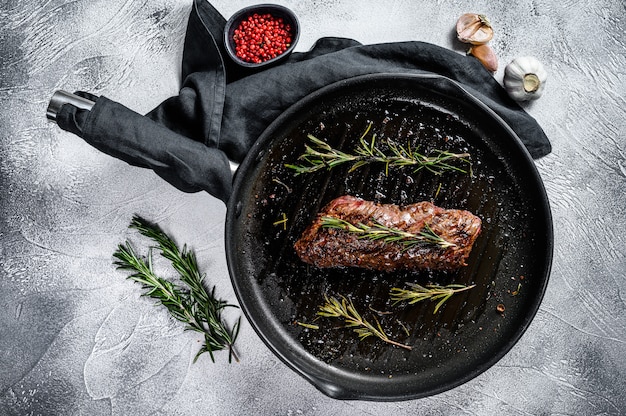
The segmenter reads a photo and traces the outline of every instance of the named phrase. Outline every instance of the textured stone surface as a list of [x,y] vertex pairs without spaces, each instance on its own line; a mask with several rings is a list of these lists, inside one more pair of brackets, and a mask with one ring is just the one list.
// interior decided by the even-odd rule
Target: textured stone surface
[[[293,8],[304,26],[298,50],[307,50],[320,36],[347,36],[365,43],[422,40],[463,52],[452,33],[457,16],[466,11],[487,13],[496,29],[493,45],[501,63],[495,79],[501,80],[504,66],[516,56],[534,55],[544,63],[550,75],[543,98],[525,107],[540,123],[553,143],[553,153],[536,162],[550,197],[555,227],[555,258],[550,282],[541,308],[524,337],[498,364],[466,384],[431,398],[395,403],[346,402],[329,399],[275,358],[245,321],[238,341],[242,363],[229,365],[222,354],[213,365],[207,356],[192,364],[199,340],[140,295],[140,289],[112,267],[111,256],[118,242],[136,237],[126,229],[133,212],[156,221],[195,249],[200,262],[222,297],[235,301],[227,271],[223,240],[224,205],[207,194],[182,194],[151,173],[104,155],[45,119],[45,108],[54,89],[83,90],[107,96],[143,113],[177,92],[183,37],[192,0],[124,1],[120,0],[36,1],[5,0],[0,7],[0,404],[2,415],[227,415],[234,414],[327,415],[331,414],[452,415],[626,414],[626,307],[624,297],[626,286],[626,200],[625,3],[605,0],[582,4],[570,1],[545,0],[509,2],[476,1],[471,9],[462,1],[432,2],[363,0],[275,1]],[[227,17],[252,1],[216,0],[212,3]]]

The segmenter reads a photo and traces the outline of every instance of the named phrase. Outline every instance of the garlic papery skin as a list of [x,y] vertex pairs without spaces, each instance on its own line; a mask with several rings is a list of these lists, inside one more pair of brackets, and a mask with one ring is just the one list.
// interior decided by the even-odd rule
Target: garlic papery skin
[[485,15],[473,13],[464,13],[457,21],[456,25],[457,37],[461,42],[476,45],[480,45],[488,43],[493,37],[493,29],[488,18]]
[[488,71],[492,72],[496,72],[498,68],[498,60],[496,55],[492,48],[485,44],[486,45],[474,45],[469,49],[468,54],[473,56],[479,60]]
[[528,101],[536,99],[542,95],[545,85],[547,77],[547,73],[542,63],[534,57],[528,56],[516,58],[506,66],[503,79],[504,87],[510,97],[517,101]]

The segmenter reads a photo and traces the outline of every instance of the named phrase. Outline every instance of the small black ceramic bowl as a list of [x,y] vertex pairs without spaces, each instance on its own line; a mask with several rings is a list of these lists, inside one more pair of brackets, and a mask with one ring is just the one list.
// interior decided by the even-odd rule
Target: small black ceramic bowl
[[[250,68],[258,68],[271,65],[283,60],[291,54],[298,40],[300,32],[300,27],[299,22],[295,14],[289,9],[280,5],[270,4],[260,4],[241,9],[230,17],[226,23],[224,34],[224,39],[226,50],[230,58],[239,65]],[[260,16],[270,14],[271,20],[282,19],[283,25],[289,25],[290,29],[289,33],[291,40],[286,50],[273,58],[268,57],[258,63],[246,61],[237,55],[235,36],[235,32],[240,26],[242,22],[256,14]],[[258,47],[263,47],[263,40],[255,46]],[[250,47],[251,43],[246,46]]]

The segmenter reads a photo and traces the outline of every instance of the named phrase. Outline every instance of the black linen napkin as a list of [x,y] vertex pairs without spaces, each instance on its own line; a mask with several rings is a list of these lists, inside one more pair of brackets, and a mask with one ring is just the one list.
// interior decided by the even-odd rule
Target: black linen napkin
[[293,54],[280,65],[260,70],[251,70],[237,66],[226,54],[223,41],[224,17],[205,0],[194,0],[185,38],[182,67],[182,85],[178,95],[165,100],[155,109],[143,116],[105,97],[97,97],[81,92],[96,102],[91,111],[81,110],[68,104],[64,105],[57,116],[58,126],[78,135],[98,149],[133,165],[151,169],[171,184],[185,192],[206,191],[227,203],[230,195],[232,176],[228,161],[241,162],[256,139],[273,120],[291,105],[315,90],[335,82],[360,75],[376,73],[433,73],[452,79],[502,117],[518,135],[534,158],[542,157],[551,151],[550,142],[537,122],[511,99],[488,71],[474,58],[431,44],[416,41],[368,45],[362,45],[355,40],[340,38],[322,38],[307,52]]

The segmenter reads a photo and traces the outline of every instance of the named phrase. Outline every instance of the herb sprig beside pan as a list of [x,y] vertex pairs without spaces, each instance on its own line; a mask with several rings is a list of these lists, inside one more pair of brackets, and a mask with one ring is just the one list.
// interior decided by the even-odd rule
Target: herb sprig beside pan
[[208,352],[214,363],[214,352],[225,349],[229,350],[229,362],[239,360],[234,348],[240,326],[240,317],[230,329],[220,314],[226,308],[235,306],[215,297],[215,286],[209,292],[204,285],[204,277],[199,270],[195,254],[185,246],[181,250],[170,236],[165,233],[158,225],[151,223],[139,216],[134,216],[129,228],[134,228],[142,235],[154,241],[162,256],[170,261],[186,288],[160,277],[155,273],[152,260],[151,249],[146,257],[138,256],[130,243],[119,244],[113,256],[117,259],[113,262],[119,269],[133,272],[127,278],[140,284],[146,291],[144,295],[157,300],[166,307],[172,317],[186,324],[186,329],[202,333],[204,342],[194,359],[194,363],[202,353]]

